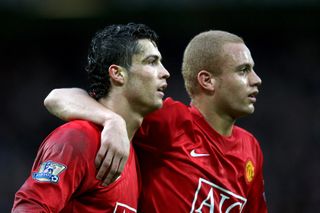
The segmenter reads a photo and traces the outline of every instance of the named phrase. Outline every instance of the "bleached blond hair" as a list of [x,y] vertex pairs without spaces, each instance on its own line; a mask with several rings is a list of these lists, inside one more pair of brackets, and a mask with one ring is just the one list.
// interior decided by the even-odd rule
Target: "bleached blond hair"
[[205,70],[212,73],[214,75],[219,75],[221,72],[220,67],[223,48],[222,48],[224,44],[229,43],[244,43],[242,38],[234,34],[228,32],[215,30],[211,30],[209,31],[203,32],[195,36],[189,43],[186,48],[184,52],[182,67],[182,73],[184,80],[186,89],[191,98],[199,92],[199,86],[197,80],[197,75],[201,70]]

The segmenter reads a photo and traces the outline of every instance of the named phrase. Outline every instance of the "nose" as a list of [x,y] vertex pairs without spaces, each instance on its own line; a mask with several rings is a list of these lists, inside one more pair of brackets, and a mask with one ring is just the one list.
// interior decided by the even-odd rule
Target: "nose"
[[262,82],[261,78],[257,75],[255,71],[252,70],[250,77],[250,85],[253,86],[259,86],[263,83]]
[[170,74],[166,68],[162,65],[161,68],[160,73],[159,71],[160,77],[161,78],[168,79],[170,76]]

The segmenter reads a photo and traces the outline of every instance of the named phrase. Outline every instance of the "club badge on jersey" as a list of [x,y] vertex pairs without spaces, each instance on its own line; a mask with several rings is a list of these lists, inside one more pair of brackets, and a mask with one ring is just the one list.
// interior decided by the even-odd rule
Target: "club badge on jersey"
[[59,179],[59,174],[61,174],[66,168],[66,166],[52,161],[46,161],[41,164],[38,172],[33,172],[32,177],[33,179],[38,181],[41,182],[45,182],[58,183]]
[[247,160],[245,167],[245,174],[246,180],[248,183],[252,182],[253,179],[255,175],[255,168],[252,161],[251,160]]

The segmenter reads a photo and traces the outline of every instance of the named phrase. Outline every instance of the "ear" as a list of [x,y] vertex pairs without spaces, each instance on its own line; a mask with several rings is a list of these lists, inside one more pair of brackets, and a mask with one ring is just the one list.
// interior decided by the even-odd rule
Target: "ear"
[[213,74],[205,70],[202,70],[198,73],[197,78],[198,82],[201,88],[202,89],[209,92],[213,92],[214,91],[215,79],[213,76]]
[[114,84],[119,85],[123,85],[125,82],[125,68],[122,67],[118,65],[112,64],[111,66],[110,64],[109,71],[108,69],[110,79]]

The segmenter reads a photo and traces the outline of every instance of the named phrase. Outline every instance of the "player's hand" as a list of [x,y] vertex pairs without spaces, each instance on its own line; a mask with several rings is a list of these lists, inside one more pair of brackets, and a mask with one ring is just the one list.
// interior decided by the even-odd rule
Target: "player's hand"
[[101,134],[101,145],[96,157],[95,162],[97,169],[98,167],[97,179],[102,180],[104,186],[108,185],[118,178],[123,170],[129,155],[130,149],[130,142],[128,138],[125,121],[122,118],[116,117],[114,119],[110,119],[105,122],[104,127]]

